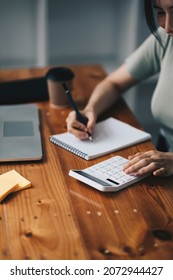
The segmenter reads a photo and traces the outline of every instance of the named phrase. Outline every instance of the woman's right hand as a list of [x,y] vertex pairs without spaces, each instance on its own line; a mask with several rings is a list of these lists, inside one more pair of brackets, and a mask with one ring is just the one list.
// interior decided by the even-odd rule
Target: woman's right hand
[[87,110],[80,111],[80,113],[88,119],[88,121],[87,126],[86,126],[77,120],[75,111],[71,111],[68,116],[66,120],[67,124],[67,130],[68,132],[73,134],[74,135],[78,138],[82,140],[84,140],[89,139],[89,135],[92,135],[96,120],[97,117],[96,116],[94,112],[94,111],[86,109]]
[[88,118],[88,122],[86,126],[78,121],[77,120],[75,111],[70,112],[66,120],[67,124],[67,130],[78,138],[82,140],[88,139],[90,135],[92,136],[93,131],[97,116],[99,116],[108,109],[114,104],[116,103],[122,93],[136,83],[136,81],[133,77],[128,71],[127,66],[124,64],[117,69],[111,74],[104,79],[99,83],[97,85],[94,89],[85,108],[81,112],[82,115]]

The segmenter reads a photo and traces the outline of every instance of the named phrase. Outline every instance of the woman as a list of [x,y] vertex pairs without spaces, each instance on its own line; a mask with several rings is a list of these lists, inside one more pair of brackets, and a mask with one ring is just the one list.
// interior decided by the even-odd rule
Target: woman
[[[134,173],[138,176],[151,172],[156,176],[166,176],[173,175],[173,110],[172,106],[173,102],[173,0],[144,0],[146,19],[152,33],[138,49],[130,56],[126,59],[125,63],[116,70],[97,85],[92,94],[87,105],[82,112],[88,119],[87,127],[77,121],[76,118],[75,112],[71,112],[67,119],[67,127],[68,131],[80,139],[87,139],[89,134],[92,134],[97,117],[106,110],[114,103],[116,102],[121,94],[132,86],[159,72],[159,79],[152,98],[151,106],[153,115],[164,133],[169,147],[169,152],[162,152],[154,150],[138,153],[129,157],[129,163],[124,168],[124,170],[127,174]],[[157,24],[155,21],[155,14],[156,12]],[[160,28],[156,28],[158,24]]]

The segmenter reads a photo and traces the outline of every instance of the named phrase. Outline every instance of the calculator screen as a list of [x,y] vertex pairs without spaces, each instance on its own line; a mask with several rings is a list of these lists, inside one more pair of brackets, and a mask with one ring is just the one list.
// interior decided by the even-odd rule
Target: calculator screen
[[101,185],[106,186],[112,186],[110,184],[105,182],[105,181],[99,179],[81,170],[75,170],[75,172],[95,182],[96,182]]

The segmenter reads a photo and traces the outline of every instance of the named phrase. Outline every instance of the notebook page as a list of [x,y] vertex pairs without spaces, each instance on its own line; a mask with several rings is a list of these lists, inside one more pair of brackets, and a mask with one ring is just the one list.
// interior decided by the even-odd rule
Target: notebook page
[[121,121],[117,120],[113,118],[109,118],[96,124],[92,137],[94,141],[86,140],[79,140],[73,135],[67,132],[65,133],[54,135],[53,137],[67,145],[76,149],[89,156],[85,159],[95,158],[105,154],[131,145],[140,142],[144,141],[151,138],[150,134],[141,130],[135,128]]

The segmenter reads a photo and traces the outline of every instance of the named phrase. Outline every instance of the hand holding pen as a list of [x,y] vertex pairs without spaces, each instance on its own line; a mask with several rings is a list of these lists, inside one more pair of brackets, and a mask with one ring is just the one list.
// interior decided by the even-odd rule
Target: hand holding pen
[[[67,87],[65,83],[62,83],[63,87],[64,87],[65,93],[66,93],[73,108],[76,114],[76,117],[78,121],[86,126],[87,126],[88,120],[88,118],[80,113],[72,97],[71,93]],[[89,137],[88,137],[90,141],[93,141],[92,137],[90,132],[87,131],[87,133]]]

